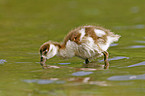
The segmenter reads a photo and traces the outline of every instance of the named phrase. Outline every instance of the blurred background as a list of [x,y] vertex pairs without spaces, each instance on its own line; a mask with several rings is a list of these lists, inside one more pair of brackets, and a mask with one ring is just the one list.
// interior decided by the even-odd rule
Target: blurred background
[[[128,95],[137,96],[144,96],[145,92],[144,90],[145,88],[144,77],[143,79],[145,73],[144,69],[145,61],[145,18],[145,0],[0,0],[0,79],[0,96],[106,96],[110,96],[114,95],[119,96],[124,96]],[[62,42],[66,34],[72,29],[82,25],[97,25],[102,26],[122,36],[119,42],[115,43],[109,50],[110,58],[114,58],[118,57],[120,58],[110,60],[111,65],[109,70],[93,71],[93,74],[89,75],[79,76],[77,77],[72,75],[78,70],[68,68],[56,69],[43,70],[39,64],[39,48],[41,44],[49,40],[55,41]],[[71,59],[63,60],[55,56],[46,63],[50,65],[67,66],[81,68],[83,60],[75,57]],[[125,78],[118,81],[118,79],[112,80],[110,76],[119,76],[122,75],[127,77],[117,77],[120,78]],[[60,65],[59,63],[65,64],[69,63],[69,65]],[[89,80],[85,84],[83,80]],[[50,82],[54,80],[58,82]],[[91,79],[86,79],[87,76]],[[95,82],[90,84],[90,81]],[[84,73],[87,71],[83,71]],[[102,84],[106,84],[105,86]],[[129,77],[134,76],[136,77]]]

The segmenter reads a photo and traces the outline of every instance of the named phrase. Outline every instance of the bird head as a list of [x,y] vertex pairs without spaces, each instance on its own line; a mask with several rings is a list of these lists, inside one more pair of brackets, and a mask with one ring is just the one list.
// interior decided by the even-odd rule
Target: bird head
[[51,58],[55,56],[58,52],[58,46],[57,45],[52,43],[53,42],[47,42],[43,44],[40,48],[40,64],[44,67],[46,67],[46,63],[45,65],[46,60]]

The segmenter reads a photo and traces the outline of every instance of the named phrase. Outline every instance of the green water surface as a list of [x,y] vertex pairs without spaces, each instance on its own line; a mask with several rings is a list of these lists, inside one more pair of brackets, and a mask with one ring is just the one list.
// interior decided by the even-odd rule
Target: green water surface
[[[145,0],[0,0],[0,96],[145,96]],[[119,41],[110,47],[108,51],[110,54],[110,69],[108,70],[99,69],[98,67],[91,67],[91,69],[83,69],[84,60],[76,57],[66,60],[56,57],[47,60],[46,65],[52,65],[57,66],[57,68],[42,69],[39,63],[39,48],[41,44],[49,40],[61,42],[66,34],[72,29],[81,25],[85,25],[86,24],[100,25],[105,27],[122,36]],[[103,65],[102,57],[91,61],[97,61],[95,64]]]

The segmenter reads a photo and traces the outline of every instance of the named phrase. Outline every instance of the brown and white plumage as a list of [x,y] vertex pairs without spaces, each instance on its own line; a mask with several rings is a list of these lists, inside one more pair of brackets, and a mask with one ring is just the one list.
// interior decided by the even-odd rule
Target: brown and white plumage
[[108,54],[107,50],[109,47],[111,43],[118,41],[118,40],[120,37],[119,35],[115,35],[114,33],[109,30],[102,27],[89,25],[87,26],[81,26],[69,32],[65,38],[62,44],[55,42],[49,41],[43,44],[40,48],[41,62],[40,62],[42,66],[46,66],[45,62],[47,61],[45,60],[51,58],[56,55],[65,58],[70,58],[76,56],[81,58],[85,60],[86,64],[89,63],[89,59],[96,57],[99,57],[103,55],[104,54],[105,67],[103,68],[107,69],[109,65],[108,60]]

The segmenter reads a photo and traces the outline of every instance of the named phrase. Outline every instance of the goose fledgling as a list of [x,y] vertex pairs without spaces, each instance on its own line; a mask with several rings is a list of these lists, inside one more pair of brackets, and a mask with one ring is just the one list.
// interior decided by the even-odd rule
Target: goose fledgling
[[117,35],[112,32],[109,32],[111,31],[102,27],[89,25],[87,26],[81,26],[69,32],[65,38],[64,39],[63,43],[60,43],[49,41],[43,44],[40,48],[40,53],[41,57],[40,64],[44,67],[42,68],[47,68],[46,63],[45,65],[46,59],[48,59],[53,57],[56,55],[65,58],[70,58],[74,56],[80,57],[80,58],[84,59],[86,64],[90,63],[89,62],[89,59],[102,56],[103,54],[104,56],[104,60],[105,64],[104,69],[108,69],[109,68],[109,64],[108,59],[109,54],[107,51],[111,43],[118,41],[118,40],[120,37],[120,35]]

